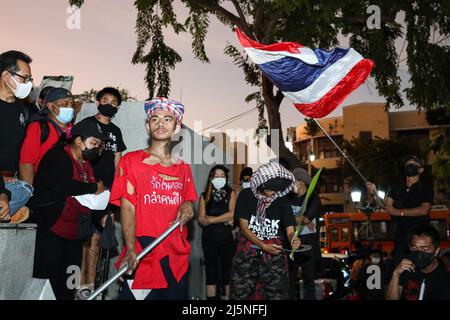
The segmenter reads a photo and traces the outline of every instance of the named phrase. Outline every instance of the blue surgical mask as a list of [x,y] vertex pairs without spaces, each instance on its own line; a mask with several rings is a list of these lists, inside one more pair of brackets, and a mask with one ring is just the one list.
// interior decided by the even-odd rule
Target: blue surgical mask
[[222,189],[226,184],[226,178],[219,177],[212,179],[212,184],[213,184],[215,189],[218,190]]
[[64,124],[68,124],[69,123],[73,120],[74,114],[74,109],[72,108],[68,108],[60,107],[59,110],[59,115],[56,116],[56,119],[60,122]]
[[250,182],[242,182],[242,189],[250,188],[251,186],[250,187]]

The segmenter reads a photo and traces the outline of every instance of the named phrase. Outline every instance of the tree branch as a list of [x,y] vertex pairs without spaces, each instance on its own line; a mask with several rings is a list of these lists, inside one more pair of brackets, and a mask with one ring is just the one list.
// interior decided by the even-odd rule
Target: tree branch
[[245,26],[245,29],[242,29],[247,33],[251,32],[250,27],[247,22],[246,19],[245,15],[240,5],[239,4],[238,0],[232,0],[232,2],[240,18],[240,19]]
[[277,21],[282,17],[284,13],[283,10],[277,10],[266,23],[265,22],[266,27],[264,31],[264,36],[262,40],[262,41],[266,42],[266,43],[271,41],[271,37],[270,36],[274,26]]
[[279,106],[284,98],[284,95],[281,90],[277,89],[277,92],[275,96],[275,99],[278,104]]
[[248,27],[246,25],[245,20],[243,21],[237,16],[232,13],[221,6],[216,4],[212,4],[207,1],[200,1],[199,0],[198,5],[205,9],[207,12],[212,13],[219,17],[221,17],[225,20],[229,22],[229,24],[237,26],[243,30],[248,30]]

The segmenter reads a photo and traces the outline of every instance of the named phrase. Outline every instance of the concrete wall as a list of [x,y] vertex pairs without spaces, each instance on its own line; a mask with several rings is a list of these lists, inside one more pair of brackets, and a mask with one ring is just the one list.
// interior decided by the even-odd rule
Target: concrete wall
[[[210,143],[208,139],[202,139],[204,138],[187,127],[181,144],[186,152],[180,154],[182,159],[191,164],[191,168],[194,179],[195,186],[198,196],[203,192],[210,168],[217,163],[222,164],[226,162],[226,154],[223,153],[222,148]],[[144,112],[143,102],[124,102],[113,122],[120,127],[123,135],[124,141],[127,147],[127,152],[142,149],[148,147],[148,134],[145,126],[146,116]],[[189,237],[191,246],[190,265],[190,280],[189,297],[194,298],[206,299],[206,291],[205,287],[206,283],[203,262],[203,252],[201,242],[202,229],[196,220],[190,224],[191,229]],[[96,113],[96,105],[92,103],[83,105],[81,110],[77,117],[77,122]],[[200,156],[204,153],[213,154],[215,161],[208,163]],[[230,177],[233,177],[233,165],[226,165],[230,170]],[[198,210],[198,201],[194,206],[196,214]],[[116,256],[113,260],[117,260]]]
[[36,224],[0,224],[0,300],[17,300],[25,287],[27,280],[32,278],[34,255],[36,231]]

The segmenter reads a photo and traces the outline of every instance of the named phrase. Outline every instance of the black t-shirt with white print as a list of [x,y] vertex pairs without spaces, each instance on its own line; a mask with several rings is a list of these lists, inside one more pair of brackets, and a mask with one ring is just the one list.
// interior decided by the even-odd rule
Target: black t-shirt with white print
[[235,213],[235,217],[248,220],[249,226],[249,230],[256,235],[259,240],[283,239],[284,237],[286,228],[290,226],[295,226],[295,218],[289,201],[285,196],[274,200],[266,210],[266,217],[264,223],[260,224],[257,220],[256,213],[258,200],[257,199],[250,188],[240,191],[236,204]]
[[21,147],[26,133],[26,122],[23,104],[18,101],[11,103],[1,100],[0,101],[0,171],[18,172],[18,170]]
[[105,148],[101,156],[93,165],[94,173],[97,180],[101,180],[107,188],[111,188],[113,183],[115,171],[115,165],[114,161],[115,157],[115,153],[122,152],[126,150],[126,146],[125,146],[120,128],[111,122],[110,124],[104,124],[98,121],[95,116],[90,117],[95,120],[99,124],[104,135],[108,136],[112,140],[105,143]]
[[399,281],[399,285],[403,287],[401,300],[418,300],[419,298],[421,284],[424,278],[425,282],[424,300],[450,300],[450,274],[443,265],[440,263],[430,274],[425,274],[419,271],[411,272],[406,271],[401,274]]

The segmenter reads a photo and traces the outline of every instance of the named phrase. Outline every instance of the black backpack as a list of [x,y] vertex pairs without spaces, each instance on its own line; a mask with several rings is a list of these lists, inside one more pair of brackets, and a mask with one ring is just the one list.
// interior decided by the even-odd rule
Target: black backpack
[[49,124],[53,125],[57,131],[61,134],[62,132],[61,128],[56,124],[47,116],[49,111],[45,108],[40,111],[39,114],[35,115],[35,117],[31,117],[30,119],[30,123],[35,122],[39,122],[41,134],[40,141],[41,146],[47,140],[50,134],[50,129]]
[[40,139],[40,143],[41,145],[48,139],[50,132],[50,130],[48,118],[41,118],[43,119],[39,119],[38,121],[40,125],[41,135]]

